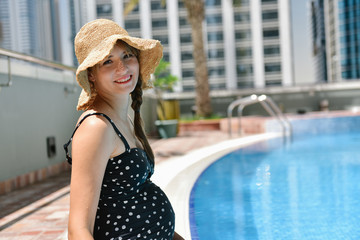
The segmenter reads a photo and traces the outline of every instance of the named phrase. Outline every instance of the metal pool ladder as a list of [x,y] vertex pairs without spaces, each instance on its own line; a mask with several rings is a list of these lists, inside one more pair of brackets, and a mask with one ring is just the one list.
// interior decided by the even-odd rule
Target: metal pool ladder
[[271,98],[265,95],[258,96],[254,94],[253,95],[233,101],[227,108],[228,122],[229,136],[232,137],[232,126],[231,122],[232,118],[232,113],[234,108],[238,107],[238,131],[241,136],[241,119],[243,110],[246,106],[258,103],[260,103],[263,108],[272,116],[276,118],[280,124],[282,128],[283,136],[286,137],[291,137],[292,133],[292,127],[290,123],[284,115],[279,108]]

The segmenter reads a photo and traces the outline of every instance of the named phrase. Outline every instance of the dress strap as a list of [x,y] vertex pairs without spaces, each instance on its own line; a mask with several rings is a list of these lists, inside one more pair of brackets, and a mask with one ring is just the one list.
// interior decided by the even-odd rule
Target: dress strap
[[91,113],[86,115],[80,120],[72,134],[71,138],[69,140],[65,145],[64,143],[64,149],[66,154],[66,158],[69,164],[73,163],[68,150],[68,147],[72,141],[74,135],[76,131],[84,120],[88,117],[94,115],[99,115],[104,117],[110,122],[114,129],[116,133],[120,138],[123,142],[125,146],[126,151],[130,152],[130,147],[124,136],[121,133],[112,120],[106,114],[102,113]]

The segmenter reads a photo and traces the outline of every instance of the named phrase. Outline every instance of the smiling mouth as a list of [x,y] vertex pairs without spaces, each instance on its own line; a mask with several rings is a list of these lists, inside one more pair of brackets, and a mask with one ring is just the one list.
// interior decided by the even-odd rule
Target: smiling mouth
[[132,75],[129,75],[129,76],[123,79],[114,81],[116,83],[120,83],[120,84],[129,82],[132,78]]

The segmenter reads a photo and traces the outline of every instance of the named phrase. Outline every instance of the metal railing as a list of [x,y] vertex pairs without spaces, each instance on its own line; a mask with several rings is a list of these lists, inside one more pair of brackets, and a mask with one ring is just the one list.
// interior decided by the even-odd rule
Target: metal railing
[[[71,66],[68,66],[58,63],[38,58],[24,54],[0,48],[0,56],[4,56],[7,57],[8,71],[8,80],[6,83],[2,83],[1,82],[0,87],[7,87],[11,86],[12,82],[11,61],[12,58],[28,62],[37,64],[39,65],[57,69],[70,71],[75,73],[77,69]],[[70,91],[72,90],[67,90]]]
[[283,136],[290,136],[291,138],[292,132],[292,127],[290,123],[286,118],[279,108],[271,98],[265,95],[257,96],[256,94],[240,99],[234,101],[229,105],[227,110],[228,120],[228,129],[230,137],[232,136],[232,115],[234,108],[238,107],[238,132],[241,136],[241,119],[243,110],[246,106],[255,104],[260,103],[267,113],[276,118],[280,124],[282,128]]

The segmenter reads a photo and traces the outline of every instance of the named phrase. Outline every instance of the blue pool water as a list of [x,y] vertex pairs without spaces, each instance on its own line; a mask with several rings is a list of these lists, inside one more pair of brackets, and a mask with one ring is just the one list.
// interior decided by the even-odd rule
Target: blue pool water
[[360,131],[348,133],[330,133],[308,137],[302,136],[294,140],[292,144],[283,146],[281,139],[272,140],[256,144],[252,146],[235,151],[223,157],[208,167],[201,175],[192,189],[190,200],[190,218],[192,239],[202,239],[206,240],[219,239],[236,239],[255,240],[260,239],[289,240],[326,239],[337,240],[360,239]]

